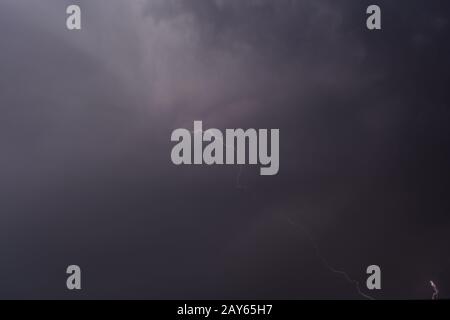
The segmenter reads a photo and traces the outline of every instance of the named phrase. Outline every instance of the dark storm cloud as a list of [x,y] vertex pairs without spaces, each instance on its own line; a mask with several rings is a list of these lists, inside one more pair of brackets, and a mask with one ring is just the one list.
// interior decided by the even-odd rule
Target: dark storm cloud
[[[422,298],[432,294],[427,282],[433,278],[445,296],[448,232],[448,108],[448,4],[443,1],[377,1],[383,10],[383,31],[370,34],[365,28],[365,1],[181,1],[79,1],[83,11],[83,31],[71,33],[64,29],[65,7],[71,1],[1,1],[0,25],[5,43],[0,54],[2,73],[0,80],[1,202],[0,247],[1,297],[66,297],[64,267],[73,263],[82,265],[85,297],[216,298],[359,298],[353,286],[329,271],[317,257],[309,233],[329,261],[363,283],[368,264],[380,264],[384,273],[381,298]],[[260,178],[255,168],[215,167],[174,167],[170,161],[170,132],[177,127],[191,127],[194,120],[203,120],[206,127],[232,128],[236,127],[281,128],[280,175]]]

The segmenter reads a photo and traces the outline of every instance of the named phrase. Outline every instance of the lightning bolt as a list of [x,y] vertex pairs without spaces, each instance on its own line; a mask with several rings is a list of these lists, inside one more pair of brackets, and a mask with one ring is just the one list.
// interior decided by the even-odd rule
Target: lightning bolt
[[243,170],[244,166],[240,165],[242,166],[239,166],[239,171],[236,178],[236,188],[239,189],[246,189],[247,187],[243,185],[241,185],[240,180]]
[[433,300],[437,300],[438,299],[439,291],[436,285],[433,281],[430,280],[430,284],[433,290],[433,294],[431,299]]
[[374,300],[376,299],[366,294],[361,290],[360,285],[358,281],[351,278],[348,273],[342,270],[337,269],[331,265],[326,257],[322,254],[319,246],[310,233],[302,226],[296,224],[288,217],[286,217],[288,223],[294,227],[301,229],[303,234],[304,234],[314,249],[316,255],[325,267],[327,269],[332,273],[336,274],[344,278],[346,281],[354,286],[358,294],[362,297],[369,300]]
[[[241,185],[240,181],[244,166],[245,165],[240,165],[239,168],[236,178],[236,183],[235,187],[238,189],[246,189],[246,186],[242,185]],[[225,148],[231,148],[234,150],[236,150],[237,149],[233,146],[235,145],[227,145],[223,138],[213,135],[212,135],[214,138],[221,142],[222,146],[225,146]],[[191,133],[195,135],[199,134],[201,135],[205,132],[201,130],[190,130]],[[203,140],[203,135],[202,138]]]
[[[303,227],[296,225],[290,218],[286,217],[287,221],[293,226],[302,229],[303,233],[306,237],[314,249],[316,255],[325,267],[327,269],[332,273],[339,275],[345,279],[346,281],[354,286],[358,294],[362,297],[369,300],[374,300],[376,299],[366,294],[361,290],[360,285],[358,281],[351,278],[347,272],[337,269],[331,265],[322,253],[317,243],[308,231]],[[238,173],[236,177],[236,189],[246,189],[246,187],[240,184],[240,180],[243,170],[244,166],[240,165]],[[227,145],[225,141],[221,137],[214,136],[214,138],[218,140],[227,148],[231,148],[235,149],[234,145]],[[191,130],[190,132],[194,134],[203,134],[203,130]]]

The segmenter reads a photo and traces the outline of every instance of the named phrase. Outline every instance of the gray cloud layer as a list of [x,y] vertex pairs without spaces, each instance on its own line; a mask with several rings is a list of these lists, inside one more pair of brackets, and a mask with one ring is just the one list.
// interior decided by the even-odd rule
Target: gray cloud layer
[[[366,266],[373,263],[382,265],[384,289],[376,298],[426,298],[431,295],[428,280],[447,285],[449,229],[448,172],[449,69],[448,22],[449,5],[444,1],[378,1],[383,10],[383,32],[371,33],[364,28],[366,1],[173,0],[167,1],[127,1],[111,0],[79,1],[83,11],[83,31],[65,31],[65,8],[71,1],[4,0],[0,5],[0,28],[2,35],[0,91],[0,171],[2,196],[0,222],[0,297],[72,297],[64,290],[66,265],[81,264],[85,285],[81,297],[196,298],[359,298],[353,286],[321,264],[304,230],[313,235],[322,253],[334,265],[364,284]],[[259,176],[256,168],[216,167],[174,167],[170,161],[170,132],[177,127],[191,127],[194,120],[202,120],[206,127],[231,128],[238,127],[281,128],[280,174],[269,178]]]

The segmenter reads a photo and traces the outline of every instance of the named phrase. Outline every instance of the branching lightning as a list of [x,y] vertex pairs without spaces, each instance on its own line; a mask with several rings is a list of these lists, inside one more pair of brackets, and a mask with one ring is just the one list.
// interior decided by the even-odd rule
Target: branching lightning
[[[317,257],[328,270],[333,273],[339,275],[345,279],[346,281],[354,286],[358,294],[362,297],[369,300],[374,300],[376,299],[366,294],[361,290],[359,282],[351,278],[347,272],[337,269],[332,266],[321,252],[319,246],[309,232],[303,227],[296,224],[290,219],[286,217],[287,221],[293,226],[301,229],[313,248]],[[241,185],[240,180],[243,170],[243,166],[239,166],[239,170],[236,177],[236,189],[246,189],[246,186]],[[234,146],[227,145],[223,140],[218,137],[214,137],[221,141],[222,145],[228,148],[234,148]],[[194,134],[203,134],[203,132],[199,130],[191,130],[190,132]]]
[[306,237],[315,251],[315,253],[318,258],[327,269],[331,272],[339,275],[343,277],[346,281],[354,286],[358,294],[362,297],[369,300],[374,300],[376,299],[366,294],[361,290],[360,285],[358,281],[351,278],[347,272],[339,270],[332,266],[321,252],[319,247],[317,243],[308,231],[302,226],[295,224],[290,218],[286,217],[287,221],[293,226],[301,229],[303,233]]

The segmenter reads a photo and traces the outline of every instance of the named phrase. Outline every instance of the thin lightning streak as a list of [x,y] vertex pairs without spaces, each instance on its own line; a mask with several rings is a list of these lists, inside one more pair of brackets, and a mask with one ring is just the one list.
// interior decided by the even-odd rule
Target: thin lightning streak
[[[212,136],[216,139],[222,142],[222,145],[226,147],[227,148],[231,148],[235,149],[234,146],[235,145],[227,145],[223,139],[217,136],[213,135],[210,136]],[[194,135],[201,134],[204,132],[201,130],[191,130],[190,132],[194,134]]]
[[370,300],[374,300],[376,299],[362,292],[360,286],[359,282],[353,279],[344,271],[334,268],[322,254],[318,245],[309,232],[303,227],[296,224],[290,219],[286,217],[287,220],[292,226],[300,228],[314,249],[317,256],[322,263],[330,272],[343,276],[346,281],[354,286],[358,294],[364,298]]
[[[236,177],[236,188],[239,189],[246,189],[246,186],[244,186],[240,184],[240,180],[243,170],[243,165],[239,166],[239,170]],[[234,146],[235,145],[229,145],[225,143],[224,139],[221,138],[213,135],[215,139],[216,139],[221,142],[222,146],[224,146],[227,148],[233,148],[233,150],[236,150]],[[190,130],[191,133],[195,135],[199,134],[203,134],[203,131],[201,130]]]
[[236,178],[236,188],[239,189],[246,189],[247,187],[243,185],[241,185],[240,180],[243,170],[243,166],[239,166],[239,170],[238,174]]
[[[351,278],[347,272],[334,268],[322,254],[318,245],[309,232],[303,227],[296,224],[288,217],[286,219],[292,226],[300,228],[314,249],[316,255],[325,267],[331,272],[342,276],[346,281],[354,286],[357,292],[360,296],[369,300],[374,300],[376,299],[366,294],[361,290],[360,285],[358,281]],[[246,187],[240,184],[240,179],[243,170],[243,166],[239,166],[239,170],[236,179],[236,188],[241,189],[246,189]],[[433,294],[431,299],[436,300],[439,294],[439,290],[434,282],[430,280],[430,284],[433,289]],[[231,148],[235,149],[234,146],[227,145],[224,140],[218,137],[214,136],[217,140],[221,141],[222,145],[227,148]],[[204,132],[200,130],[191,130],[190,132],[194,134],[201,134]]]
[[[354,285],[359,295],[364,298],[371,300],[375,300],[374,298],[362,292],[360,287],[359,282],[353,279],[344,271],[334,268],[322,254],[319,247],[310,234],[304,227],[298,226],[291,220],[286,216],[287,221],[294,227],[300,227],[315,251],[316,255],[325,267],[331,272],[340,275],[344,277],[346,281]],[[243,170],[243,166],[239,166],[239,170],[236,179],[236,188],[241,189],[246,189],[246,187],[240,184],[240,179]],[[227,145],[223,139],[219,137],[214,136],[217,140],[221,141],[222,145],[227,148],[231,148],[235,149],[233,145]],[[191,130],[190,132],[195,135],[204,133],[200,130]]]
[[[345,271],[339,270],[333,267],[328,261],[321,253],[319,247],[310,234],[304,227],[300,227],[315,251],[316,255],[325,267],[331,272],[343,276],[346,280],[348,282],[354,285],[359,295],[364,298],[370,300],[374,300],[376,299],[362,292],[360,287],[359,282],[351,278]],[[246,189],[246,187],[240,184],[240,179],[243,170],[243,166],[239,166],[239,170],[236,179],[236,188],[241,189]],[[233,145],[227,145],[223,139],[219,137],[214,136],[217,140],[221,141],[222,145],[227,148],[231,148],[235,149]],[[202,134],[204,132],[201,130],[191,130],[190,132],[194,134],[194,135],[198,134]],[[299,227],[287,217],[286,216],[287,221],[294,227]]]
[[436,285],[433,281],[430,280],[430,284],[433,289],[433,294],[431,299],[433,300],[437,300],[439,293],[439,291]]

